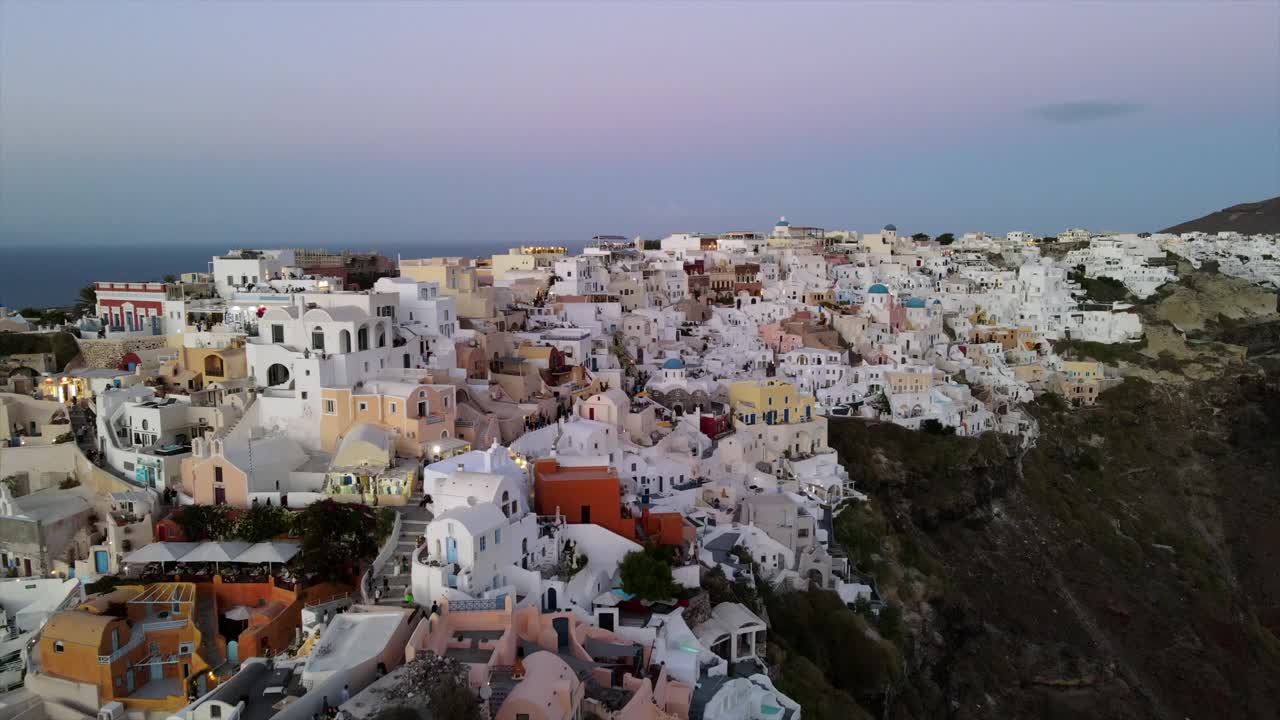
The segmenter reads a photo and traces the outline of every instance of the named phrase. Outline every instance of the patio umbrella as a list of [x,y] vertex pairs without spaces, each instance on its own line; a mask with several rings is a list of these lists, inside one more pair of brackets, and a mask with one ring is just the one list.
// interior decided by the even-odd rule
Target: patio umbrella
[[198,547],[200,543],[188,542],[154,542],[143,546],[126,556],[123,560],[127,563],[175,562],[183,558]]
[[286,563],[300,551],[300,544],[295,542],[281,541],[268,541],[254,544],[235,558],[235,562],[242,563]]
[[205,542],[182,558],[184,562],[211,562],[215,564],[215,571],[219,570],[219,564],[223,562],[231,562],[251,546],[245,542],[230,541],[228,542]]

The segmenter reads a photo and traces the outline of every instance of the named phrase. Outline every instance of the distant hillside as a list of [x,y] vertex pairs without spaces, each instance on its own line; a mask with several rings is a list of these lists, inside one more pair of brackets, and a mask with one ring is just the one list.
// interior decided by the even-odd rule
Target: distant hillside
[[1245,234],[1280,234],[1280,196],[1261,201],[1239,204],[1166,229],[1161,232],[1173,233],[1202,232],[1212,233],[1233,231]]

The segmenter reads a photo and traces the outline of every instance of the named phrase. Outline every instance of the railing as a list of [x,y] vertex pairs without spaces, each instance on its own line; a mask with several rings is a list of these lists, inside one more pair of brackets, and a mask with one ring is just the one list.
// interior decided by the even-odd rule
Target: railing
[[425,416],[420,416],[420,419],[425,420],[425,424],[434,424],[443,422],[445,418],[443,414],[436,414],[432,413]]
[[109,664],[123,656],[143,642],[148,632],[183,628],[189,623],[186,619],[176,620],[154,621],[142,623],[134,628],[129,642],[117,649],[109,655],[98,655],[98,664]]
[[472,612],[502,610],[505,606],[500,598],[483,598],[481,599],[472,599],[450,600],[448,608],[450,612]]

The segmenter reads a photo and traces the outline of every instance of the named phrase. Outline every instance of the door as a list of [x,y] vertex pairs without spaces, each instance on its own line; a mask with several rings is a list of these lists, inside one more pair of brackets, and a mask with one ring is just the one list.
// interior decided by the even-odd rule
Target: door
[[152,662],[150,665],[150,679],[153,681],[158,681],[163,679],[162,665],[158,662]]
[[615,615],[612,613],[601,613],[598,618],[598,625],[603,630],[610,631],[614,631],[614,619]]
[[455,538],[446,538],[446,561],[450,563],[456,563],[458,559],[457,544]]
[[543,612],[552,612],[558,610],[557,592],[555,588],[552,587],[547,589],[546,598],[546,605]]
[[126,686],[127,690],[130,694],[134,691],[135,687],[135,683],[134,679],[133,670],[131,669],[126,672]]
[[591,507],[588,505],[582,505],[580,509],[580,522],[583,524],[591,524]]
[[30,559],[24,559],[23,562],[24,569],[23,576],[30,576],[32,573],[31,563]]
[[222,505],[226,504],[226,493],[225,488],[219,487],[214,488],[214,495],[215,505]]
[[94,554],[95,566],[95,571],[100,574],[105,574],[109,572],[109,560],[107,551],[103,550],[96,550]]
[[562,651],[567,650],[569,646],[569,622],[567,617],[557,617],[552,620],[553,628],[557,635],[558,649]]

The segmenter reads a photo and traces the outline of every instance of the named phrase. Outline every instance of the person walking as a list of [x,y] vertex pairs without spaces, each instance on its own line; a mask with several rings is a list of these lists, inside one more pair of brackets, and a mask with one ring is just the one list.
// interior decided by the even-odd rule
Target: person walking
[[374,591],[375,604],[380,604],[383,597],[383,591],[381,586]]
[[349,685],[344,684],[340,694],[340,703],[343,704],[347,703],[350,699]]
[[404,598],[404,602],[407,607],[414,607],[414,597],[412,593],[411,588],[406,587]]

